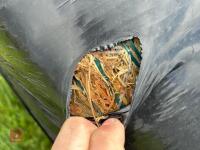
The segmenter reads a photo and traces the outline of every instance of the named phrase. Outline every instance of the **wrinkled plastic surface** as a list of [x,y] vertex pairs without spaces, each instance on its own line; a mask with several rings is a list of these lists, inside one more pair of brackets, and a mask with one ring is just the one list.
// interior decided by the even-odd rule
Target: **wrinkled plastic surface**
[[20,46],[28,53],[28,59],[42,71],[48,82],[48,88],[50,83],[56,90],[57,99],[52,99],[50,103],[55,104],[56,102],[58,107],[48,106],[49,102],[45,103],[45,98],[36,98],[31,89],[36,83],[32,82],[32,87],[26,86],[22,86],[24,81],[15,81],[13,76],[9,78],[9,73],[0,65],[3,73],[11,83],[24,102],[41,125],[53,139],[65,117],[65,102],[69,93],[69,88],[74,67],[80,57],[89,50],[100,45],[108,44],[114,42],[130,35],[138,36],[143,44],[142,46],[144,51],[142,64],[137,82],[134,101],[131,108],[132,113],[129,117],[127,131],[127,141],[126,145],[127,149],[144,150],[142,149],[155,150],[165,149],[174,150],[198,150],[200,146],[200,114],[200,52],[200,13],[199,8],[200,4],[200,0],[142,0],[117,0],[113,1],[109,0],[49,0],[1,0],[0,7],[0,15],[2,20],[10,34],[15,37]]

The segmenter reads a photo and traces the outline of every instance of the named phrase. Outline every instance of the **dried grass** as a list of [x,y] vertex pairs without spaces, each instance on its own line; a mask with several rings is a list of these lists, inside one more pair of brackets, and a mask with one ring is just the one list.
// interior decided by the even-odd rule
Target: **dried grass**
[[[132,99],[133,92],[135,87],[136,78],[139,72],[139,68],[132,60],[130,55],[132,55],[136,61],[140,64],[141,61],[131,47],[130,41],[119,42],[115,47],[103,51],[99,51],[91,52],[85,55],[78,64],[75,70],[71,88],[72,93],[71,96],[70,107],[70,111],[71,115],[93,118],[97,124],[103,117],[109,113],[114,112],[130,104]],[[133,41],[135,46],[141,54],[140,42],[138,38],[134,38]]]

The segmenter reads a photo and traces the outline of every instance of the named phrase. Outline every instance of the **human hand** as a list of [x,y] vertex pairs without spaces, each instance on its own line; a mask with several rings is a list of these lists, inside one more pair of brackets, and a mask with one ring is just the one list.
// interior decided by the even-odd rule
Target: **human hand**
[[65,121],[54,143],[52,147],[52,150],[124,150],[125,135],[124,128],[124,127],[119,120],[113,118],[106,120],[103,124],[103,125],[98,128],[92,123],[84,118],[78,117],[71,117]]

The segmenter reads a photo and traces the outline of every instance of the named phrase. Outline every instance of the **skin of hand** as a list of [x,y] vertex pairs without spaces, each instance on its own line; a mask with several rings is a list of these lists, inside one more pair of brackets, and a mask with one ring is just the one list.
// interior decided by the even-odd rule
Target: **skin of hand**
[[124,150],[125,135],[125,131],[124,127],[120,121],[116,119],[112,118],[107,120],[98,128],[91,122],[81,117],[71,117],[65,121],[54,143],[52,147],[52,150]]

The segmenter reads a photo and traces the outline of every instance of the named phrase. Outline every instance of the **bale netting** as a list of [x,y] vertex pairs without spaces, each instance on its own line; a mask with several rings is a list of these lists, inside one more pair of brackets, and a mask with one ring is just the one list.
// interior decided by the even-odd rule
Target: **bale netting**
[[142,51],[141,44],[139,38],[133,37],[134,38],[124,41],[109,45],[104,48],[100,48],[90,52],[83,56],[79,63],[78,63],[74,72],[71,88],[71,92],[70,111],[71,115],[76,116],[80,116],[90,118],[98,124],[100,120],[107,119],[108,115],[130,105],[133,98],[133,94],[135,87],[136,79],[139,72],[140,65],[142,57],[141,58]]

